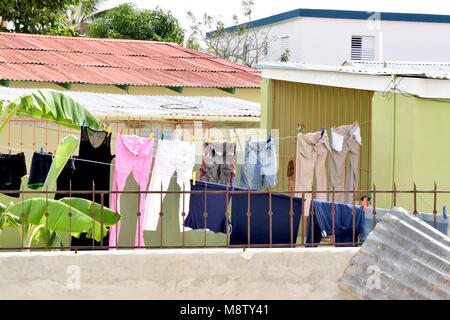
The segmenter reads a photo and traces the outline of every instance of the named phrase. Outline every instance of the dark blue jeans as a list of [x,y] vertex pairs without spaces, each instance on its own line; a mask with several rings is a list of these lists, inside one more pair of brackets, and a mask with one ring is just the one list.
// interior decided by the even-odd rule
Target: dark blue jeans
[[[189,227],[192,229],[202,230],[206,229],[216,233],[227,233],[226,208],[231,197],[230,193],[227,201],[225,192],[227,186],[208,182],[197,181],[195,186],[193,185],[191,180],[191,191],[224,191],[224,193],[216,194],[209,194],[205,193],[197,194],[191,194],[190,199],[190,209],[185,221],[185,226]],[[205,212],[207,213],[207,217],[204,216]]]
[[[248,194],[234,194],[232,200],[232,212],[231,221],[233,226],[233,230],[230,241],[230,245],[247,245],[250,236],[250,245],[260,244],[269,246],[270,242],[270,220],[269,213],[270,203],[269,194],[250,194],[250,208],[248,208],[248,202],[249,198]],[[302,207],[302,198],[292,197],[292,221],[290,216],[291,206],[291,199],[289,196],[272,193],[272,244],[289,245],[292,241],[295,245],[297,237]],[[250,235],[248,233],[248,219],[247,212],[251,211],[250,222]],[[236,191],[241,191],[245,189],[236,189]]]
[[[322,237],[332,235],[332,203],[318,200],[314,200],[312,206],[314,209],[314,218],[311,213],[308,220],[306,243],[312,243],[316,244],[320,243]],[[352,244],[353,240],[353,206],[347,204],[335,203],[334,206],[335,217],[334,222],[335,226],[334,230],[336,243],[348,243]],[[364,223],[364,214],[361,206],[355,206],[355,242],[358,242],[358,234],[363,231]],[[312,227],[312,222],[314,219],[314,224]]]

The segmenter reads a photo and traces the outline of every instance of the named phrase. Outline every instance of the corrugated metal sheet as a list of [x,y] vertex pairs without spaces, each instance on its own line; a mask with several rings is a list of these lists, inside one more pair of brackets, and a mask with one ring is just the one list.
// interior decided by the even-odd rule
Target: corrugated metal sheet
[[341,66],[316,65],[295,63],[282,63],[278,62],[270,63],[265,63],[257,65],[256,68],[261,69],[277,69],[294,70],[317,71],[324,71],[348,73],[386,76],[387,75],[393,75],[411,77],[441,79],[446,80],[450,79],[450,63],[448,66],[444,63],[440,64],[428,63],[401,63],[391,62],[386,64],[374,62],[353,62],[346,62]]
[[407,211],[387,213],[352,259],[350,264],[339,281],[341,288],[361,299],[439,299],[450,300],[450,239]]
[[34,81],[126,85],[193,87],[250,88],[260,88],[261,75],[258,70],[224,60],[212,55],[205,54],[170,43],[145,41],[67,37],[59,37],[6,33],[0,33],[0,79],[23,81]]
[[[85,92],[65,91],[64,94],[68,95],[83,105],[94,114],[99,115],[112,115],[143,116],[147,117],[154,116],[197,117],[260,117],[260,105],[256,103],[234,98],[224,97],[197,97],[175,96],[151,96],[122,94],[105,94]],[[0,101],[10,101],[22,95],[28,94],[34,90],[30,89],[7,88],[0,87]]]

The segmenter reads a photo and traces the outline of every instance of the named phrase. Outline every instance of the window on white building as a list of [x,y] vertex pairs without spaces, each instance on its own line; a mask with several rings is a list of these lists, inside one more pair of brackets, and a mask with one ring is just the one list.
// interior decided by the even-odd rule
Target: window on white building
[[375,36],[352,36],[351,41],[351,60],[355,60],[372,61],[375,59]]

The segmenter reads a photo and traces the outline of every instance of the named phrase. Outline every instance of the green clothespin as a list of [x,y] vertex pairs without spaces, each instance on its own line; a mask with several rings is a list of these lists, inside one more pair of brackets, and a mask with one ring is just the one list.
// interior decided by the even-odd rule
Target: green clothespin
[[164,140],[164,134],[161,135],[161,140]]
[[298,125],[300,126],[296,128],[296,131],[300,131],[302,129],[302,125]]

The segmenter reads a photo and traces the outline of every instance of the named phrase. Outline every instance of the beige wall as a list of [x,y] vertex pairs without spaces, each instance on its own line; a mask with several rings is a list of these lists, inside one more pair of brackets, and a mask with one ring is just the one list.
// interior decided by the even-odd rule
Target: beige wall
[[244,252],[240,249],[204,250],[175,250],[133,251],[61,253],[52,252],[42,253],[0,253],[0,299],[176,299],[180,300],[217,299],[241,300],[258,299],[352,299],[338,288],[338,280],[350,262],[351,257],[357,252],[358,248],[309,248],[307,249],[249,249]]
[[[260,96],[261,91],[259,88],[255,89],[236,89],[235,95],[216,88],[184,88],[182,95],[174,91],[164,87],[136,86],[130,86],[128,94],[137,95],[163,95],[186,96],[199,96],[222,97],[229,97],[246,100],[259,103],[261,99]],[[72,86],[72,91],[121,94],[126,94],[127,92],[115,86],[111,85],[74,84]],[[58,85],[50,82],[12,81],[10,86],[14,88],[45,88],[64,91],[67,90]]]

